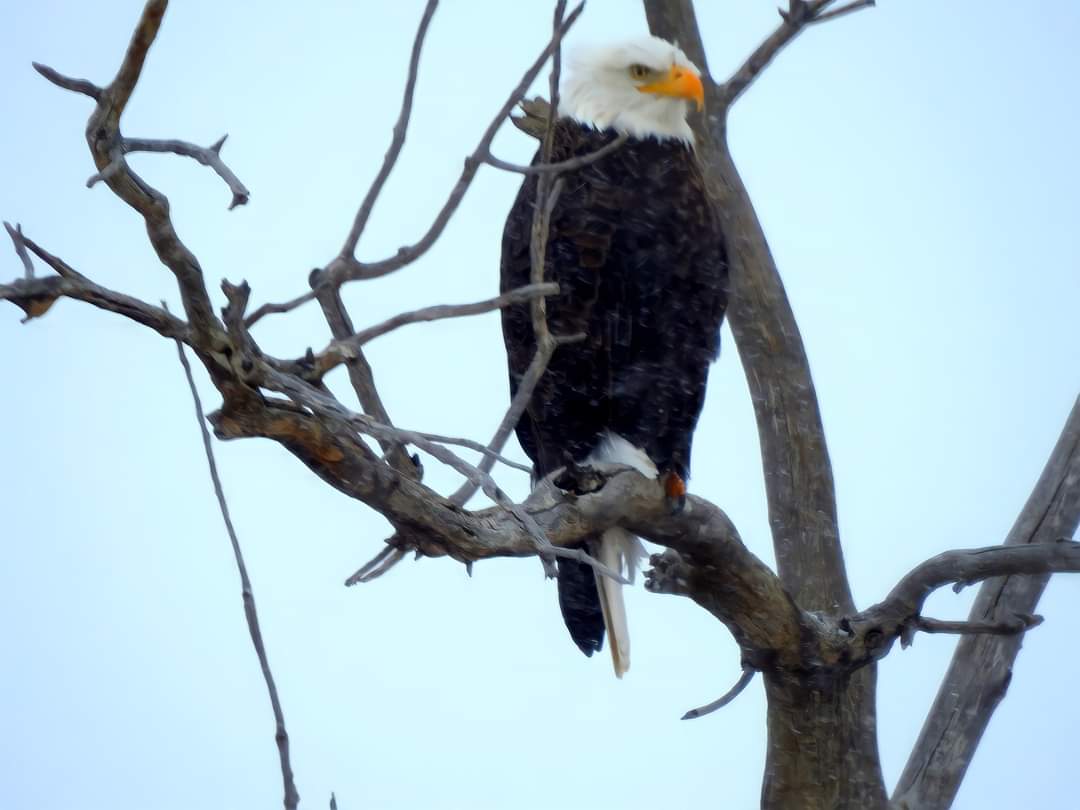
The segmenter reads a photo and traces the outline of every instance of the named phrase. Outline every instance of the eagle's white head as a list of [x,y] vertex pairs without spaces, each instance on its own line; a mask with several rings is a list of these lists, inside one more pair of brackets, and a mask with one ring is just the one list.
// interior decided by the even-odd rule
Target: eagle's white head
[[699,71],[676,45],[654,36],[637,38],[611,46],[579,49],[570,55],[565,76],[560,91],[559,114],[600,129],[611,128],[638,138],[672,138],[692,143],[693,135],[685,117],[692,102],[700,110],[704,103],[704,91]]

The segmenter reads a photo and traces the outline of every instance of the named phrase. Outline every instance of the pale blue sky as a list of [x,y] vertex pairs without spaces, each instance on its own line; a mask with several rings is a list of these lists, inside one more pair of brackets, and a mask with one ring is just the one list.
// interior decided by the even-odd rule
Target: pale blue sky
[[[858,604],[875,602],[913,564],[947,547],[999,543],[1024,501],[1080,388],[1077,103],[1079,8],[1073,1],[882,0],[877,9],[808,32],[738,104],[731,121],[732,146],[771,242],[808,347],[832,453],[846,554]],[[274,444],[252,441],[218,445],[219,463],[249,564],[293,743],[297,783],[306,806],[323,806],[334,789],[342,808],[756,807],[764,754],[764,701],[759,683],[716,716],[680,723],[683,710],[718,696],[738,674],[738,650],[722,626],[688,601],[629,593],[634,669],[617,683],[604,656],[585,660],[566,637],[549,583],[534,560],[479,563],[471,580],[448,559],[404,564],[374,585],[345,590],[341,581],[377,550],[388,526],[378,515],[332,491]],[[45,318],[21,327],[14,307],[0,309],[1,504],[6,514],[0,584],[5,649],[0,669],[0,790],[11,809],[279,807],[280,791],[270,711],[244,625],[236,577],[173,345],[122,319],[64,300]],[[171,197],[177,230],[201,259],[217,302],[220,278],[252,283],[255,304],[303,292],[308,271],[334,255],[388,142],[421,1],[230,4],[194,0],[171,7],[124,122],[127,135],[211,142],[228,131],[225,157],[253,194],[248,207],[227,213],[228,192],[209,170],[176,157],[134,156],[137,170]],[[82,136],[90,101],[52,88],[30,69],[31,59],[103,83],[114,73],[141,5],[138,1],[5,3],[0,8],[5,29],[0,215],[99,282],[180,309],[170,274],[154,258],[139,220],[105,189],[82,186],[93,170]],[[410,139],[359,249],[362,258],[382,258],[424,231],[486,123],[547,37],[549,2],[445,2],[436,15],[424,55]],[[991,725],[955,806],[1074,808],[1080,579],[1052,581],[1040,609],[1049,620],[1027,638],[1008,696]],[[496,316],[405,329],[371,344],[370,358],[392,418],[408,427],[486,439],[506,406],[505,372]],[[496,291],[500,228],[520,179],[484,168],[444,237],[420,264],[346,292],[358,326],[428,303],[481,299]],[[753,415],[728,331],[696,440],[692,489],[728,510],[754,552],[771,561]],[[881,666],[880,734],[887,781],[897,779],[955,642],[923,636]],[[776,23],[774,2],[698,2],[714,73],[727,74]],[[571,40],[600,41],[645,30],[641,8],[630,0],[592,0]],[[292,355],[327,338],[320,314],[311,307],[260,324],[256,335],[268,351]],[[495,141],[500,157],[527,162],[533,144],[508,126]],[[927,611],[944,618],[964,616],[973,593],[934,596]],[[458,481],[429,460],[427,482],[446,492]],[[518,497],[528,489],[524,475],[508,471],[500,480]],[[4,280],[22,272],[13,254],[0,252]]]

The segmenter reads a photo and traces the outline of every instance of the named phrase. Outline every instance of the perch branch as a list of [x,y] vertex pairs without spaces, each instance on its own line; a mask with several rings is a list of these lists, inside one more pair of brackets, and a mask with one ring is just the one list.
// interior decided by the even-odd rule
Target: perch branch
[[264,385],[268,388],[285,394],[299,404],[328,419],[342,422],[382,442],[414,445],[469,479],[500,507],[513,516],[524,528],[534,547],[534,551],[545,563],[545,569],[549,575],[555,575],[551,562],[555,556],[572,558],[589,564],[599,573],[623,584],[628,584],[627,580],[618,573],[578,549],[555,548],[537,522],[526,510],[511,501],[486,471],[470,464],[437,442],[430,440],[424,434],[380,424],[363,415],[352,413],[334,399],[304,382],[264,365],[262,370]]
[[753,678],[756,670],[750,667],[743,667],[740,677],[731,689],[718,699],[706,705],[688,711],[680,718],[684,720],[695,719],[714,712],[731,703],[749,684]]
[[269,663],[264,641],[262,636],[252,587],[236,532],[231,519],[217,467],[200,399],[190,366],[181,343],[177,340],[177,349],[193,399],[204,448],[214,489],[231,544],[241,582],[244,611],[250,636],[257,655],[270,700],[275,721],[275,738],[278,749],[284,789],[284,805],[287,810],[295,810],[299,802],[299,797],[294,780],[289,751],[289,739],[275,681]]
[[[706,120],[697,119],[698,147],[710,191],[717,203],[730,267],[731,287],[727,316],[745,372],[757,421],[774,546],[779,576],[800,607],[836,614],[855,612],[839,539],[834,483],[819,406],[801,336],[762,227],[729,150],[726,139],[725,112],[733,90],[743,91],[768,62],[801,28],[805,19],[827,9],[827,0],[792,5],[802,22],[784,22],[723,88],[706,79]],[[690,0],[643,0],[652,33],[677,42],[708,77],[704,47]]]

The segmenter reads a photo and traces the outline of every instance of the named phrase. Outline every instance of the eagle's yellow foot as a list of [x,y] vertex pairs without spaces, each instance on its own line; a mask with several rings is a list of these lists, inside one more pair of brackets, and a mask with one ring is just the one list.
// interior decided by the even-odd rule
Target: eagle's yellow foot
[[687,490],[686,484],[679,474],[673,470],[669,470],[660,476],[665,495],[665,499],[671,514],[678,514],[685,507]]

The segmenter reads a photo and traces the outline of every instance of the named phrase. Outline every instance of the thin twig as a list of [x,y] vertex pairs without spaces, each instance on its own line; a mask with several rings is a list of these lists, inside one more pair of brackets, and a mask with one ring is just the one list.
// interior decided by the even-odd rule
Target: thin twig
[[332,342],[327,348],[314,357],[314,372],[320,377],[354,356],[359,347],[402,326],[423,322],[477,315],[500,309],[511,305],[529,302],[539,296],[553,296],[558,294],[560,288],[554,283],[544,283],[536,285],[530,284],[482,301],[455,305],[437,305],[399,314],[371,327],[364,329],[345,339]]
[[558,174],[564,172],[577,170],[593,163],[609,155],[625,144],[629,137],[627,133],[620,133],[615,139],[591,153],[556,163],[548,163],[544,162],[532,165],[526,165],[514,164],[497,158],[490,154],[484,156],[484,161],[493,167],[510,172],[528,175],[546,173]]
[[442,208],[426,232],[417,242],[399,249],[393,256],[371,263],[360,262],[351,257],[337,257],[319,276],[315,283],[338,286],[347,281],[376,278],[395,271],[413,262],[426,253],[439,237],[458,207],[483,161],[497,132],[514,107],[521,99],[567,32],[583,11],[585,5],[584,0],[567,16],[558,30],[523,76],[485,130],[475,150],[465,161],[463,170]]
[[814,24],[837,18],[862,9],[876,6],[876,0],[857,0],[845,6],[817,14],[810,22]]
[[405,88],[399,116],[394,126],[392,140],[378,174],[366,194],[356,215],[351,229],[339,254],[344,257],[352,257],[380,193],[395,165],[404,144],[411,113],[421,51],[428,27],[438,4],[438,0],[428,0],[413,42]]
[[1044,620],[1042,616],[1029,614],[1015,614],[1014,619],[996,622],[956,621],[945,621],[921,616],[917,616],[906,623],[901,634],[901,645],[903,649],[910,646],[916,631],[934,634],[987,635],[999,635],[1003,636],[1016,635],[1041,624]]
[[810,24],[836,18],[861,9],[873,6],[873,2],[854,2],[845,7],[826,11],[835,0],[814,0],[810,2],[799,1],[791,3],[787,12],[781,11],[783,22],[765,41],[761,43],[720,88],[719,101],[724,109],[729,108],[749,87],[786,45]]
[[423,432],[419,434],[429,440],[444,444],[459,446],[480,453],[496,462],[516,470],[531,474],[532,470],[529,466],[516,462],[503,456],[498,452],[476,441],[465,438],[453,437]]
[[600,574],[623,584],[629,584],[627,579],[606,565],[584,554],[581,550],[556,547],[550,542],[541,529],[535,517],[508,497],[485,470],[470,464],[437,442],[431,440],[421,433],[381,424],[364,415],[352,412],[331,396],[295,377],[280,372],[264,362],[258,369],[265,387],[285,394],[296,403],[306,407],[324,418],[342,423],[381,442],[413,445],[445,464],[477,485],[491,500],[515,519],[530,539],[535,552],[545,564],[545,571],[550,575],[554,574],[552,562],[556,556],[577,559],[590,565]]
[[358,570],[344,582],[347,587],[370,582],[386,573],[406,556],[406,551],[387,544],[375,557]]
[[[356,347],[350,357],[345,360],[350,383],[364,412],[383,425],[393,425],[376,386],[373,372],[362,349]],[[321,286],[315,292],[332,335],[337,340],[347,339],[357,332],[345,307],[339,287]],[[378,442],[393,468],[412,477],[418,477],[408,454],[402,444],[381,437]]]
[[201,402],[191,369],[181,343],[177,340],[177,350],[193,399],[196,414],[215,492],[232,547],[241,582],[244,610],[251,639],[256,652],[269,695],[275,720],[275,737],[278,748],[284,788],[284,805],[287,810],[294,810],[299,802],[299,795],[295,786],[289,752],[289,740],[276,685],[270,667],[260,627],[251,583],[235,529],[232,522],[217,468]]
[[33,279],[35,275],[33,263],[27,251],[25,241],[22,233],[21,224],[18,224],[13,228],[6,220],[3,224],[13,243],[16,254],[21,261],[24,267],[24,277],[28,280]]
[[753,678],[756,670],[750,667],[744,666],[741,675],[733,687],[726,693],[715,701],[700,707],[688,711],[682,716],[682,720],[695,719],[714,712],[730,703],[746,688]]
[[249,328],[265,316],[270,314],[287,313],[317,298],[315,292],[311,290],[289,301],[281,303],[270,303],[264,304],[259,307],[250,315],[245,318],[245,326]]
[[[548,341],[538,347],[525,374],[519,383],[511,403],[487,447],[494,452],[500,452],[527,407],[535,388],[545,371],[556,346],[555,342]],[[462,506],[477,492],[477,488],[471,481],[467,481],[448,498],[452,502]],[[489,471],[494,465],[485,458],[479,464],[480,469]]]
[[[532,321],[536,350],[528,368],[517,388],[510,405],[488,447],[495,452],[501,451],[502,447],[524,412],[539,381],[545,372],[556,348],[563,342],[551,335],[547,325],[545,297],[537,297],[530,302],[530,316]],[[551,214],[562,188],[562,179],[555,173],[540,173],[537,179],[536,199],[530,237],[530,283],[534,286],[544,283],[544,269]],[[552,41],[554,45],[552,69],[549,80],[552,110],[557,110],[561,56],[561,40],[559,32],[565,30],[582,7],[578,7],[564,23],[563,18],[566,5],[565,0],[559,0],[554,11]],[[541,149],[540,165],[550,164],[557,114],[550,114]],[[450,498],[452,502],[463,505],[476,493],[476,486],[467,480]],[[487,473],[493,465],[493,460],[486,458],[481,460],[480,469]]]

